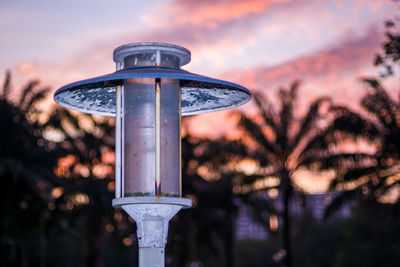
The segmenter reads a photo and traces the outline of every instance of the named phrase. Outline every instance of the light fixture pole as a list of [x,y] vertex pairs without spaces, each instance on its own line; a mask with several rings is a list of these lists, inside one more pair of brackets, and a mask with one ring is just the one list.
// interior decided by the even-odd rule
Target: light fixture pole
[[88,113],[115,116],[116,122],[115,198],[112,205],[123,209],[136,221],[139,246],[139,267],[162,267],[164,263],[169,221],[180,209],[191,207],[191,199],[182,198],[181,185],[181,116],[227,109],[241,105],[250,100],[250,92],[240,85],[195,74],[183,70],[179,68],[190,61],[190,51],[180,46],[162,43],[134,43],[115,48],[113,57],[118,70],[110,74],[77,82],[64,86],[57,90],[54,97],[56,102],[66,107]]

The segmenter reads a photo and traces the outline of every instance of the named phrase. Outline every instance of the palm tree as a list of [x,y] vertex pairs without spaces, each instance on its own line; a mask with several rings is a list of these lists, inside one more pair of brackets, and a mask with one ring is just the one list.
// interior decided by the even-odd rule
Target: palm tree
[[[57,163],[57,158],[60,154],[60,150],[54,149],[54,143],[43,138],[43,130],[48,124],[40,124],[36,119],[40,113],[36,110],[36,104],[44,98],[49,89],[38,86],[38,81],[29,82],[23,89],[19,98],[14,102],[10,100],[11,86],[11,74],[7,72],[0,96],[0,179],[2,185],[0,191],[0,238],[1,244],[9,244],[9,249],[18,251],[24,255],[25,251],[22,239],[26,238],[34,233],[39,231],[39,240],[43,240],[45,224],[43,218],[48,217],[48,209],[47,204],[52,200],[51,191],[53,187],[60,186],[64,183],[51,171]],[[26,259],[23,255],[18,259],[13,259],[23,263]],[[45,257],[40,257],[39,264],[43,263]],[[44,242],[39,242],[41,247]]]
[[186,134],[182,139],[182,179],[184,196],[193,199],[193,208],[181,211],[171,225],[171,229],[169,249],[175,256],[171,266],[185,266],[191,261],[201,261],[208,266],[233,266],[234,258],[233,250],[235,227],[234,222],[237,212],[237,208],[232,190],[234,178],[237,174],[223,167],[243,156],[244,148],[239,141],[229,141],[224,138],[214,140],[199,138]]
[[[323,164],[326,160],[334,156],[332,151],[327,148],[334,138],[334,129],[341,119],[328,112],[331,105],[330,99],[325,97],[318,98],[309,107],[305,115],[299,119],[295,112],[295,102],[296,104],[299,82],[294,82],[289,89],[281,89],[278,94],[279,108],[274,107],[271,101],[260,94],[254,94],[255,104],[259,111],[259,116],[250,117],[243,113],[240,116],[240,126],[244,134],[243,141],[248,147],[249,157],[257,163],[258,169],[250,175],[243,176],[240,185],[251,189],[244,192],[249,196],[259,195],[259,191],[264,191],[277,186],[283,203],[283,245],[286,252],[285,266],[291,267],[292,253],[290,245],[291,227],[291,216],[290,205],[294,193],[300,193],[301,189],[293,185],[293,178],[297,171],[313,166],[319,171],[331,170],[331,167]],[[278,178],[280,182],[274,184],[263,183],[267,186],[256,187],[255,185],[272,177]],[[264,208],[264,211],[274,212],[274,203],[269,202],[269,207]],[[341,154],[337,157],[345,157],[350,155]]]
[[[330,165],[337,168],[337,175],[330,185],[331,190],[341,189],[342,191],[332,200],[325,213],[326,218],[331,215],[347,202],[358,198],[373,202],[379,201],[399,204],[400,197],[395,191],[400,189],[400,178],[398,174],[400,169],[400,141],[397,139],[400,134],[400,102],[391,98],[377,80],[373,79],[364,79],[364,82],[369,86],[370,90],[362,99],[361,106],[367,115],[363,116],[357,114],[344,107],[337,107],[336,110],[344,113],[343,118],[347,118],[351,121],[350,115],[357,124],[358,128],[351,125],[343,125],[338,127],[338,131],[353,136],[353,138],[363,138],[368,141],[366,145],[372,147],[372,153],[355,152],[351,160],[349,157],[346,162],[342,161],[330,162]],[[345,165],[347,168],[339,168],[340,165]]]
[[[133,234],[134,228],[127,226],[128,222],[127,217],[118,211],[114,211],[111,202],[114,196],[114,163],[113,156],[114,146],[113,119],[107,117],[96,121],[92,115],[79,114],[78,117],[63,109],[55,109],[52,114],[49,121],[62,137],[60,143],[66,154],[60,159],[55,169],[56,175],[69,182],[68,186],[63,187],[56,199],[55,211],[59,212],[62,220],[69,223],[62,224],[63,229],[78,238],[88,266],[106,266],[106,256],[107,242],[111,240],[112,236],[106,229],[112,229],[113,234],[118,234],[122,229],[126,236]],[[116,212],[125,218],[119,222],[113,219]],[[126,232],[125,228],[132,229]]]
[[[397,17],[397,23],[393,20],[387,20],[385,23],[386,31],[385,36],[386,34],[386,39],[382,46],[383,52],[379,53],[375,58],[374,65],[379,66],[384,68],[384,72],[381,72],[381,77],[386,77],[394,74],[395,69],[395,65],[400,59],[400,37],[399,20]],[[396,2],[400,2],[399,0],[393,0]]]
[[[107,240],[122,245],[122,239],[134,234],[134,229],[128,226],[128,219],[119,211],[114,211],[110,204],[113,194],[113,162],[112,158],[114,139],[112,119],[95,119],[91,116],[76,116],[65,110],[55,109],[43,113],[37,109],[37,104],[47,96],[49,89],[40,87],[38,81],[29,82],[23,89],[19,98],[14,102],[10,100],[11,88],[11,74],[7,72],[0,99],[0,177],[2,184],[0,191],[0,236],[1,246],[5,245],[10,253],[5,261],[10,260],[9,266],[21,261],[24,265],[28,261],[36,265],[45,266],[47,262],[51,265],[76,266],[86,260],[86,266],[104,266]],[[30,247],[39,248],[34,254],[26,255]],[[11,257],[16,250],[17,256]],[[68,258],[68,254],[77,256]],[[63,247],[59,250],[60,242]],[[113,219],[116,214],[118,220]]]
[[[358,152],[354,154],[352,162],[346,162],[346,168],[337,168],[345,162],[336,161],[332,166],[338,169],[336,179],[332,180],[331,190],[343,189],[338,196],[334,198],[325,213],[326,218],[339,209],[343,204],[356,199],[366,199],[370,202],[381,201],[395,203],[400,208],[400,196],[394,192],[400,190],[398,173],[400,168],[400,142],[398,137],[400,133],[400,99],[396,100],[387,93],[380,81],[374,78],[365,78],[361,80],[368,86],[368,90],[360,102],[365,116],[358,114],[345,107],[336,107],[336,112],[342,113],[343,121],[356,121],[356,126],[343,123],[336,129],[346,135],[355,138],[364,138],[369,146],[373,148],[374,153],[367,154]],[[386,39],[382,46],[382,52],[375,57],[374,66],[384,67],[381,73],[382,80],[394,74],[397,69],[400,58],[400,34],[398,26],[393,20],[389,20],[385,23],[386,29]]]

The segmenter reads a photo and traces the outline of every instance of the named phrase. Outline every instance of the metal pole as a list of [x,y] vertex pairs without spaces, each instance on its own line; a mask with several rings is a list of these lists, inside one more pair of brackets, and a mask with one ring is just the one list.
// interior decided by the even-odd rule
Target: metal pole
[[163,248],[139,248],[139,267],[161,267],[165,265],[164,260],[164,255],[165,249]]
[[161,43],[135,43],[121,46],[114,50],[113,58],[117,65],[117,71],[106,75],[73,83],[59,88],[55,94],[55,101],[66,107],[88,113],[112,116],[116,113],[116,153],[115,157],[116,171],[114,206],[123,208],[137,223],[137,234],[139,243],[140,267],[164,267],[164,250],[167,239],[169,221],[180,209],[191,207],[191,200],[182,198],[181,175],[180,167],[181,161],[180,126],[181,115],[190,115],[235,107],[243,104],[250,100],[250,93],[246,88],[229,82],[218,80],[181,70],[180,67],[190,62],[190,51],[180,46]]
[[167,242],[168,230],[169,222],[172,217],[179,212],[182,208],[186,208],[191,206],[191,200],[189,199],[173,197],[123,197],[125,198],[113,199],[113,206],[117,206],[123,209],[136,221],[137,227],[137,235],[139,247],[139,267],[164,267],[165,263],[165,246]]

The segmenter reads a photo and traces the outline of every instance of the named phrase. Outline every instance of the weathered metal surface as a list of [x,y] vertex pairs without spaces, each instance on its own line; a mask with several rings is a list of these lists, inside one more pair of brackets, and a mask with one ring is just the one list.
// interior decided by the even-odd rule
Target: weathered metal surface
[[229,82],[211,78],[195,74],[179,69],[175,69],[152,67],[134,68],[120,70],[110,74],[69,84],[58,89],[55,94],[55,101],[60,104],[68,108],[88,113],[110,116],[115,116],[116,104],[116,93],[115,86],[122,85],[122,81],[126,79],[145,78],[161,78],[176,79],[180,80],[182,108],[182,116],[191,115],[208,112],[223,110],[239,106],[249,101],[251,96],[250,92],[245,88],[239,85]]
[[182,208],[187,208],[191,206],[191,199],[168,197],[127,197],[125,198],[113,199],[113,206],[120,207],[126,211],[137,223],[137,232],[139,247],[158,248],[164,248],[167,241],[169,220]]

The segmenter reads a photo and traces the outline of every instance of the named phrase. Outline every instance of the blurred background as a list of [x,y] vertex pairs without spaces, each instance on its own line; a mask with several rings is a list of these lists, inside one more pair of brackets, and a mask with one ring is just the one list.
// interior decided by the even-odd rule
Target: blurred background
[[229,0],[196,1],[192,0],[96,1],[2,0],[0,4],[0,81],[0,248],[1,266],[137,266],[136,224],[123,212],[110,206],[114,191],[114,119],[69,111],[55,104],[52,97],[55,90],[66,83],[113,72],[112,50],[120,45],[135,42],[166,42],[184,46],[192,52],[192,60],[184,69],[197,73],[238,83],[250,89],[254,97],[249,104],[231,111],[185,117],[182,129],[183,195],[193,201],[193,208],[182,211],[172,219],[167,247],[166,265],[179,267],[222,266],[397,266],[400,261],[400,68],[400,2],[395,0],[296,0]]

